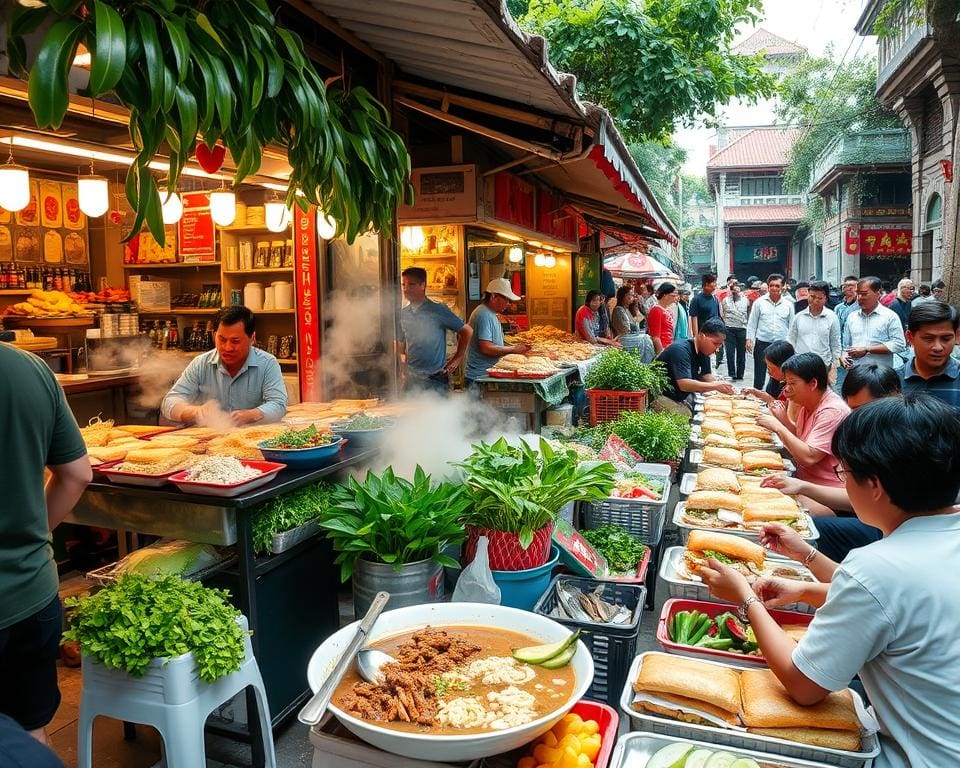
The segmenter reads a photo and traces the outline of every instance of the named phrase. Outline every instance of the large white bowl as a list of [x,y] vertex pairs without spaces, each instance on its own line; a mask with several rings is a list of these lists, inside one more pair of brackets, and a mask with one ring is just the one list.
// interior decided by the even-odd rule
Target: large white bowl
[[[594,668],[590,651],[578,640],[578,649],[571,663],[577,678],[569,699],[545,716],[524,725],[497,731],[459,735],[436,735],[409,733],[390,729],[355,717],[341,710],[332,701],[329,708],[345,727],[361,739],[385,751],[415,759],[438,761],[467,761],[503,753],[528,743],[547,731],[585,695],[593,680]],[[540,644],[559,641],[570,635],[570,630],[547,617],[504,606],[474,603],[432,603],[386,611],[378,619],[371,633],[370,641],[404,632],[420,629],[428,625],[439,628],[452,625],[503,628],[528,635]],[[309,685],[315,693],[330,673],[355,632],[359,622],[354,622],[330,636],[312,655],[307,671]]]

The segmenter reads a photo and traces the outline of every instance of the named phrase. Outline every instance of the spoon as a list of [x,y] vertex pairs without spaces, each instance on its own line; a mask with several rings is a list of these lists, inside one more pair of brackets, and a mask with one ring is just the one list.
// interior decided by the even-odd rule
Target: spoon
[[309,726],[318,725],[338,685],[351,664],[390,597],[389,593],[381,591],[375,595],[367,612],[359,624],[354,635],[345,649],[333,670],[318,690],[301,710],[298,715],[299,721]]
[[358,652],[356,661],[359,674],[364,680],[378,686],[383,680],[382,667],[386,664],[396,662],[395,658],[379,650],[364,648]]

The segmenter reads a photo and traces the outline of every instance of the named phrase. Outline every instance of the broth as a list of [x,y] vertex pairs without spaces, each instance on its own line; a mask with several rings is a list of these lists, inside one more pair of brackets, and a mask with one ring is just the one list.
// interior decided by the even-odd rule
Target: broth
[[[396,657],[404,645],[411,660],[406,667],[419,671],[388,676],[392,682],[403,681],[402,685],[371,686],[360,678],[355,666],[348,670],[334,694],[333,701],[336,706],[354,716],[389,729],[420,734],[457,735],[495,731],[540,718],[558,709],[573,696],[577,678],[571,665],[553,670],[512,660],[512,649],[541,644],[541,640],[519,632],[489,627],[457,625],[404,632],[377,641],[368,646]],[[452,642],[450,650],[431,660],[433,642],[441,633]],[[449,658],[463,658],[448,672],[437,673],[431,666],[443,666]],[[367,694],[381,703],[381,710],[369,712]],[[415,637],[420,637],[425,653],[411,650],[416,644]],[[395,706],[405,712],[392,712]],[[409,712],[406,703],[413,703]]]

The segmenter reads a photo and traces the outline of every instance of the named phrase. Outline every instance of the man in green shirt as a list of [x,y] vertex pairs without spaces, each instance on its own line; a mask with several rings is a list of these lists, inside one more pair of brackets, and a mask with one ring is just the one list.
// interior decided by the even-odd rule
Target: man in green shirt
[[[50,533],[69,513],[93,475],[80,431],[54,376],[39,357],[0,342],[0,422],[4,427],[0,446],[0,471],[3,493],[0,499],[0,692],[0,712],[11,717],[40,741],[47,744],[44,728],[52,719],[60,703],[56,664],[59,653],[62,617],[58,591],[58,575],[50,544]],[[44,468],[50,469],[50,479],[44,484]]]

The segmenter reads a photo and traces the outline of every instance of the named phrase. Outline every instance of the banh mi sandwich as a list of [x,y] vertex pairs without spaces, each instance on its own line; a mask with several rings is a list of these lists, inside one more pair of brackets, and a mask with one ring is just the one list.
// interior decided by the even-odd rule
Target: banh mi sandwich
[[707,435],[713,433],[731,436],[735,436],[734,428],[728,421],[712,418],[705,418],[701,425],[701,435]]
[[759,414],[762,409],[760,403],[754,400],[738,400],[733,403],[733,410],[734,414],[738,414],[742,413],[749,414]]
[[758,501],[772,499],[779,499],[786,496],[779,489],[772,487],[766,487],[759,485],[763,478],[740,475],[741,497],[748,501]]
[[740,695],[738,674],[735,670],[678,656],[659,653],[649,653],[644,656],[640,671],[633,685],[635,696],[632,706],[636,709],[691,723],[714,725],[726,724],[734,726],[739,725]]
[[734,413],[729,419],[730,423],[735,427],[740,426],[756,425],[756,417],[751,414],[742,414]]
[[714,398],[706,399],[703,406],[705,412],[720,412],[728,414],[732,412],[733,408],[733,402],[729,400],[725,400]]
[[777,500],[749,501],[744,503],[742,509],[742,524],[744,528],[751,530],[760,530],[765,523],[778,522],[783,523],[794,529],[802,536],[810,535],[805,515],[799,508],[796,502],[789,497],[785,496]]
[[782,456],[777,452],[770,450],[755,450],[742,453],[742,464],[744,471],[761,474],[784,471],[785,467]]
[[703,449],[702,464],[735,470],[740,470],[743,466],[741,454],[737,449],[708,446]]
[[740,512],[742,504],[740,497],[736,494],[725,491],[702,490],[691,493],[687,499],[682,516],[683,522],[688,525],[715,528],[721,528],[741,525],[742,517]]
[[692,530],[689,534],[683,556],[683,563],[689,573],[695,575],[710,557],[728,565],[744,575],[750,577],[761,575],[765,564],[765,550],[758,544],[745,538],[733,535],[710,531]]
[[695,491],[707,490],[720,491],[727,491],[731,493],[739,493],[740,489],[740,484],[736,474],[730,470],[722,468],[711,468],[700,471],[697,475],[696,480]]
[[748,424],[734,424],[734,432],[736,439],[740,442],[754,442],[768,444],[773,444],[774,439],[771,431],[760,426],[754,423]]
[[710,446],[737,449],[739,445],[735,437],[713,433],[703,436],[703,446]]
[[166,475],[191,466],[196,460],[196,456],[184,450],[176,448],[145,448],[130,451],[126,456],[124,462],[117,467],[117,471],[148,475]]
[[772,736],[775,730],[778,738],[851,751],[859,751],[861,725],[857,716],[852,696],[849,690],[831,693],[822,701],[811,706],[802,706],[794,702],[770,669],[757,669],[740,672],[740,689],[742,700],[742,719],[749,732]]

